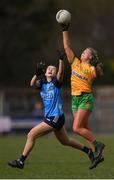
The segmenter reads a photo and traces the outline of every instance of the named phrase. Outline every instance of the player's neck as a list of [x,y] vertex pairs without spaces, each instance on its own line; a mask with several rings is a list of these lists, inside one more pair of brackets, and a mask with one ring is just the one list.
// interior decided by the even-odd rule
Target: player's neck
[[48,76],[46,78],[49,83],[52,79],[52,77]]

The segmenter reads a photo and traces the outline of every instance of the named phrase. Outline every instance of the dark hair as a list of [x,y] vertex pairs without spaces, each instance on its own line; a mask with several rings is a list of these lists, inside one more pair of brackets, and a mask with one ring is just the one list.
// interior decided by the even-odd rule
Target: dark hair
[[95,66],[99,63],[99,59],[97,51],[91,47],[86,48],[90,50],[91,50],[92,54],[92,58],[90,62],[91,65]]

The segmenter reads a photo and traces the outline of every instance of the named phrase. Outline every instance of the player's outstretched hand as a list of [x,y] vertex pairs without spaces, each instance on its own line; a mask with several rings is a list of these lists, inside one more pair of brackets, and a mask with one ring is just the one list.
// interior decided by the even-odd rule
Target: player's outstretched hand
[[70,23],[66,24],[59,23],[62,30],[63,31],[68,31],[69,27],[70,27]]
[[64,60],[65,56],[66,58],[65,50],[63,49],[61,50],[57,50],[57,55],[59,60]]
[[36,76],[39,76],[45,72],[45,63],[41,61],[37,63],[36,66],[36,71],[35,72]]

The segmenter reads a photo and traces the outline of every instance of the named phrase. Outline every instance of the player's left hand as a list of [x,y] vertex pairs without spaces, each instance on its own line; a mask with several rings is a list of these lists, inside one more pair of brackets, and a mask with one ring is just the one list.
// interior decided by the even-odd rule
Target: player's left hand
[[61,50],[57,50],[57,55],[59,60],[64,60],[64,59],[66,56],[65,50],[63,49]]

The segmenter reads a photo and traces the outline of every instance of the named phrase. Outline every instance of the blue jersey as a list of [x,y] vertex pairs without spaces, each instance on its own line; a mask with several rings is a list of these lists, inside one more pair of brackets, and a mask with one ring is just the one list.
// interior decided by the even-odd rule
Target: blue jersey
[[55,116],[59,116],[63,114],[62,102],[61,93],[61,85],[58,81],[56,77],[57,76],[53,77],[51,81],[49,82],[45,79],[46,80],[41,80],[40,83],[40,94],[43,101],[44,107],[44,113],[45,117]]

